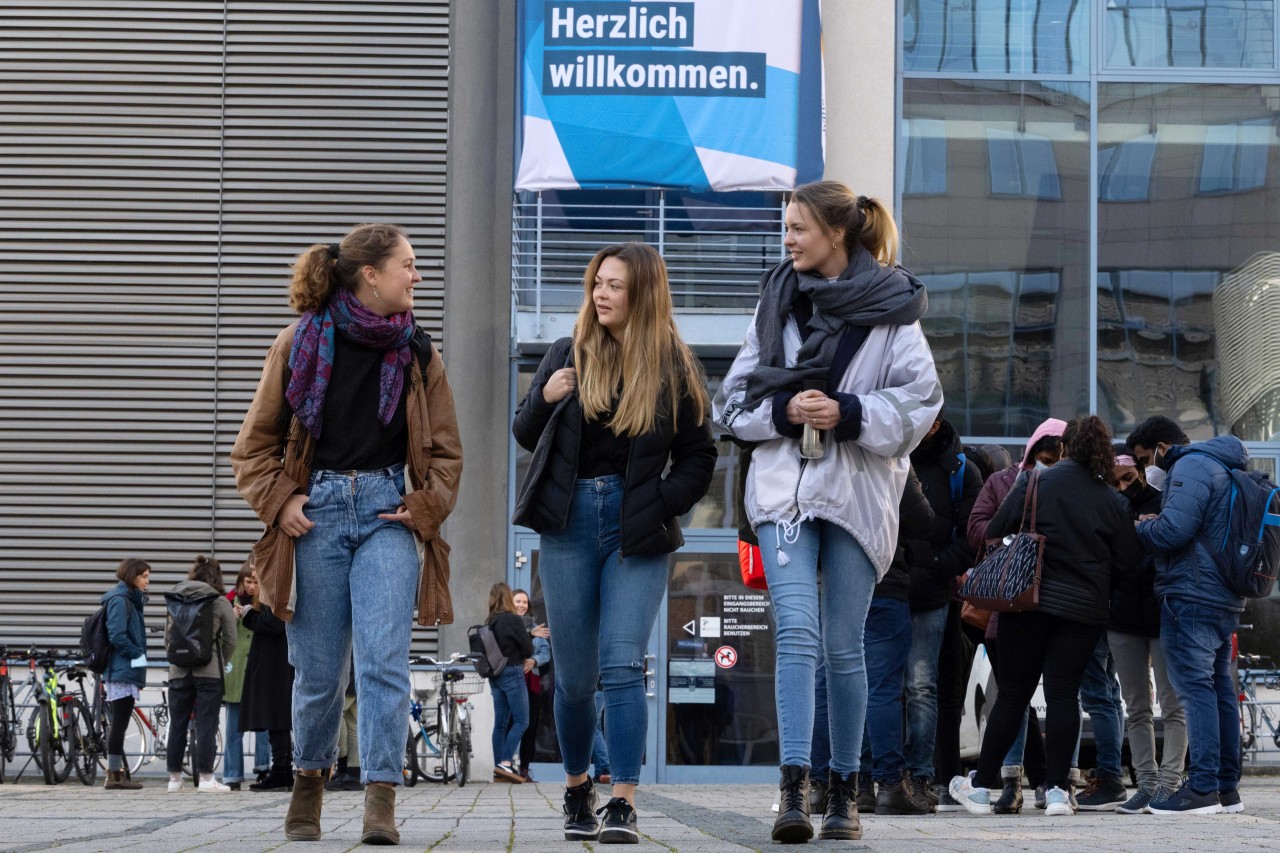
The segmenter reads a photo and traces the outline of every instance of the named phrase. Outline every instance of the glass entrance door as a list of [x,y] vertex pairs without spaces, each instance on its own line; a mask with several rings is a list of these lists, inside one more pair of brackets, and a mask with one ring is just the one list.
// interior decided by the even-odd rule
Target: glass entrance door
[[[653,631],[646,663],[646,693],[649,710],[648,738],[640,783],[773,782],[776,778],[779,755],[774,702],[774,656],[772,611],[767,593],[744,588],[737,566],[736,539],[723,533],[689,533],[686,547],[671,557],[672,569],[666,597]],[[538,703],[534,776],[540,780],[558,780],[563,774],[553,718],[554,661],[540,679],[542,691],[534,700]],[[529,591],[535,620],[544,622],[546,613],[538,573],[538,536],[520,532],[514,540],[517,554],[510,584]]]

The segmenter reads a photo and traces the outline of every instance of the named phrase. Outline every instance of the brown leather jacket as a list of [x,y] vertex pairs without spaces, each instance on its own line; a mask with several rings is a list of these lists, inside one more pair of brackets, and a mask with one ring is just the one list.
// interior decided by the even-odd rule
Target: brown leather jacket
[[[294,616],[293,540],[276,526],[276,518],[287,497],[306,493],[315,441],[288,409],[284,396],[289,356],[297,323],[280,332],[267,355],[261,380],[230,455],[238,491],[267,527],[253,551],[260,585],[256,604],[268,604],[279,618],[289,622]],[[453,622],[449,585],[448,546],[440,535],[440,527],[456,503],[462,464],[462,449],[451,391],[439,353],[433,345],[424,383],[418,358],[412,361],[406,414],[409,439],[406,478],[410,491],[403,500],[412,517],[409,523],[418,540],[422,568],[417,601],[417,623],[429,626]]]

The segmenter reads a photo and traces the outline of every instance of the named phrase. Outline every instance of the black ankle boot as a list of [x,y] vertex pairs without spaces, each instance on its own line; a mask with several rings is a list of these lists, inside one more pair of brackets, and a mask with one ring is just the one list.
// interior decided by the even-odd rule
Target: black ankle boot
[[852,772],[843,778],[833,768],[830,772],[828,807],[824,816],[818,838],[825,840],[857,840],[861,838],[861,827],[855,802],[858,792],[858,774]]
[[1001,796],[993,806],[993,812],[997,814],[1019,814],[1023,803],[1022,784],[1023,767],[1018,765],[1003,766],[1001,770],[1002,788]]
[[871,772],[859,772],[857,776],[857,788],[856,805],[858,813],[873,813],[876,808],[876,794],[874,781]]
[[779,813],[774,825],[771,836],[773,841],[784,843],[801,843],[810,840],[814,835],[809,813],[808,767],[785,765],[780,768],[780,790]]

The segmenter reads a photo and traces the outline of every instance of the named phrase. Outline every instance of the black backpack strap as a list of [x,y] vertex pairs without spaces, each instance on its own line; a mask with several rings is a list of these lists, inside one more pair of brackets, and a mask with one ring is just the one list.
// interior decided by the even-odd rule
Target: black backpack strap
[[421,326],[417,326],[414,334],[410,342],[410,346],[418,361],[425,382],[427,370],[433,356],[432,347],[432,340],[430,336]]

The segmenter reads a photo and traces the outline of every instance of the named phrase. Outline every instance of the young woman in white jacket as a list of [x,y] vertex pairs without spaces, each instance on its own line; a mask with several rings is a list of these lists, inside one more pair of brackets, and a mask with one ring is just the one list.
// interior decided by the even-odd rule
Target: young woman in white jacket
[[814,718],[814,674],[819,654],[825,653],[831,728],[830,797],[819,838],[858,839],[862,835],[853,803],[867,697],[861,633],[874,587],[890,566],[897,537],[898,505],[907,475],[907,455],[925,437],[943,401],[930,350],[918,321],[928,306],[922,282],[895,264],[898,232],[885,206],[831,180],[798,187],[787,209],[785,246],[790,256],[762,278],[760,301],[747,337],[714,401],[713,419],[721,429],[754,446],[745,491],[746,516],[758,535],[776,622],[776,700],[782,750],[781,804],[772,834],[774,841],[801,842],[813,837],[808,811],[809,750]]

